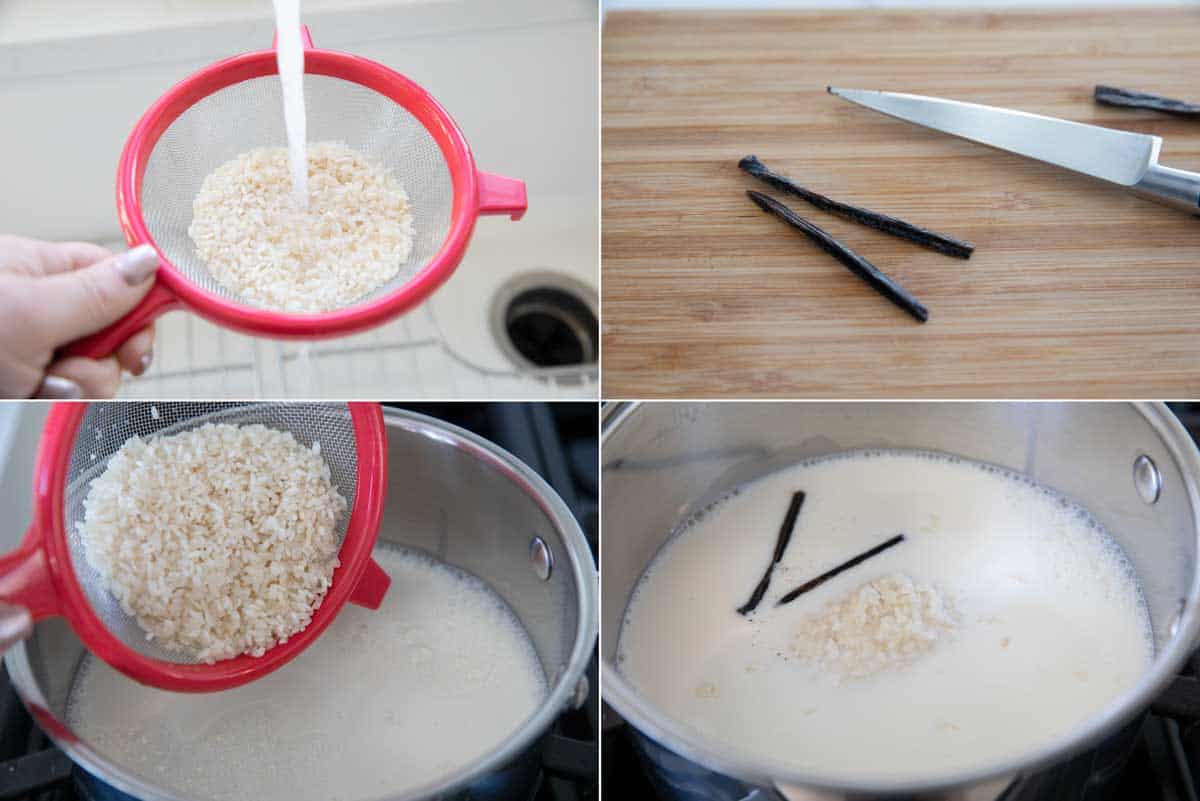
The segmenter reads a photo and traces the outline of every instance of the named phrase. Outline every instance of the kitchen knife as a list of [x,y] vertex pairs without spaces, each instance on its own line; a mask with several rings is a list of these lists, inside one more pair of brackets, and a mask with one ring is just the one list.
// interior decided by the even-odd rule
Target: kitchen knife
[[1200,215],[1200,174],[1162,166],[1157,163],[1162,141],[1161,137],[1112,129],[1013,110],[933,97],[882,91],[828,87],[831,94],[890,116],[983,144],[1078,172],[1131,189],[1146,198]]

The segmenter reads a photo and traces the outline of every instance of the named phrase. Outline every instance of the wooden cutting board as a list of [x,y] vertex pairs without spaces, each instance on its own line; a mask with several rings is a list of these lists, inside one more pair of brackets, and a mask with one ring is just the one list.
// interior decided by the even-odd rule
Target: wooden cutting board
[[[1200,101],[1200,7],[1091,10],[612,13],[604,25],[602,66],[602,206],[603,392],[610,397],[1200,397],[1200,220],[1090,179],[892,119],[825,94],[826,85],[895,90],[980,102],[1163,136],[1162,164],[1200,172],[1200,122],[1098,106],[1090,98],[1098,82]],[[951,259],[843,220],[764,188],[735,165],[748,152],[816,191],[974,242],[978,251],[969,261]],[[752,188],[769,192],[867,257],[920,298],[932,315],[920,326],[792,230],[754,207],[743,193]]]

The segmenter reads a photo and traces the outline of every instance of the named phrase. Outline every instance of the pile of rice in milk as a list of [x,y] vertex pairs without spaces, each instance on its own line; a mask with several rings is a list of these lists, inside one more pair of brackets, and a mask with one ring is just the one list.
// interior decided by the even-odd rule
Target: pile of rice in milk
[[933,585],[915,582],[904,574],[894,573],[882,576],[859,586],[838,601],[828,603],[820,613],[805,620],[796,632],[793,651],[799,658],[833,673],[839,681],[864,678],[886,670],[902,669],[931,651],[955,631],[957,622],[948,602]]
[[365,296],[397,276],[413,250],[412,216],[406,193],[392,174],[343,143],[327,142],[308,145],[308,208],[299,208],[293,198],[287,147],[258,148],[244,153],[218,167],[204,179],[193,204],[193,218],[188,231],[198,254],[214,278],[230,292],[256,306],[290,312],[322,312],[341,308]]
[[315,443],[310,450],[288,433],[257,425],[209,424],[185,432],[143,440],[133,436],[111,457],[103,473],[92,482],[84,502],[84,519],[77,524],[89,565],[102,577],[108,590],[151,639],[171,651],[185,653],[206,664],[244,654],[256,656],[303,630],[324,598],[339,560],[338,522],[347,508]]

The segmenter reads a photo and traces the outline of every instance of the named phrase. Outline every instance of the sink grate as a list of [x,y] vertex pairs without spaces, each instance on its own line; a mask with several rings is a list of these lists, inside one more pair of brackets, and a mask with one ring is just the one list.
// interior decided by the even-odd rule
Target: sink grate
[[298,343],[253,338],[222,328],[189,313],[170,313],[159,320],[154,363],[145,375],[124,381],[121,394],[125,398],[155,399],[185,397],[211,399],[276,398],[380,399],[403,395],[406,400],[524,398],[595,399],[599,387],[596,365],[569,368],[493,370],[473,364],[446,347],[427,304],[388,324],[360,334],[333,340]]

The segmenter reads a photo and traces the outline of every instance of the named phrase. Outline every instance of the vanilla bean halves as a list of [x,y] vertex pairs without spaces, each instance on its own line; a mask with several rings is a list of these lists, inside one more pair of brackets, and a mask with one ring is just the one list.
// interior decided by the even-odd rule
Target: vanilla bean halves
[[803,218],[781,203],[759,192],[748,190],[747,194],[760,208],[776,216],[795,228],[857,275],[883,296],[921,322],[927,322],[929,315],[928,310],[912,295],[886,274],[821,228]]
[[968,259],[974,250],[973,244],[940,234],[883,214],[837,201],[812,191],[779,174],[773,172],[753,155],[749,155],[740,160],[739,167],[749,174],[782,191],[800,198],[819,209],[833,213],[860,224],[909,241],[952,257]]
[[1148,93],[1101,85],[1096,85],[1094,91],[1094,100],[1098,103],[1111,106],[1153,110],[1182,117],[1200,118],[1200,105]]
[[807,495],[802,491],[797,491],[793,495],[780,530],[773,555],[761,579],[754,589],[750,598],[743,606],[738,608],[737,612],[745,617],[758,606],[769,587],[771,577],[774,567],[781,559],[790,541],[798,516],[801,507]]
[[843,572],[892,547],[904,541],[905,535],[899,534],[868,550],[852,558],[832,569],[788,592],[777,602],[777,606],[785,605],[800,596],[814,589]]

